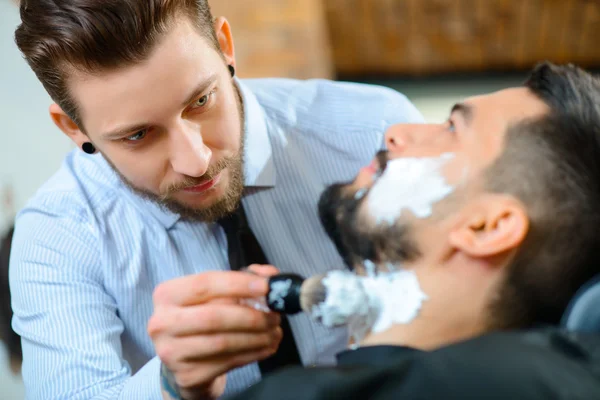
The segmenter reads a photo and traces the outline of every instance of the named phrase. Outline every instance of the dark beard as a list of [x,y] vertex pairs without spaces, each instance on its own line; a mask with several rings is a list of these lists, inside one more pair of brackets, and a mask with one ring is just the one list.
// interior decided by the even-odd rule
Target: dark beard
[[360,216],[361,205],[366,201],[368,194],[359,199],[354,198],[356,193],[350,189],[350,184],[336,184],[328,187],[322,194],[319,201],[319,215],[323,228],[335,245],[345,264],[352,270],[369,260],[378,265],[386,263],[394,264],[412,261],[420,256],[420,251],[409,233],[409,225],[397,222],[391,226],[377,226],[370,223]]
[[[244,152],[244,133],[245,117],[241,94],[237,85],[233,84],[237,106],[240,117],[240,150],[235,156],[222,159],[215,165],[211,166],[201,178],[195,178],[189,177],[174,187],[169,188],[166,195],[158,195],[152,192],[136,187],[124,176],[120,172],[108,158],[102,155],[128,188],[141,197],[151,201],[168,210],[180,216],[184,220],[200,222],[213,222],[231,213],[237,209],[243,194],[244,184],[243,158]],[[184,188],[197,185],[210,180],[226,168],[229,172],[229,185],[225,194],[215,203],[204,209],[188,207],[173,199],[168,195]]]

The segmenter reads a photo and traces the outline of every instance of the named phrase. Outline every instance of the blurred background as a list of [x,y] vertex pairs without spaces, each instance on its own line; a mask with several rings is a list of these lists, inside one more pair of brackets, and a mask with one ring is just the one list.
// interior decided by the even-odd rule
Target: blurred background
[[[445,119],[452,104],[465,97],[521,84],[536,61],[549,60],[558,63],[574,63],[598,73],[600,66],[600,0],[211,0],[214,14],[226,16],[232,25],[235,41],[239,77],[253,78],[270,76],[309,79],[317,78],[372,83],[391,87],[407,95],[430,122],[440,122]],[[17,0],[0,0],[0,176],[0,235],[10,227],[15,213],[47,178],[57,169],[66,152],[74,147],[51,122],[48,115],[49,97],[21,57],[12,37],[19,22]],[[24,394],[19,375],[10,369],[6,348],[0,345],[0,400],[22,399]]]

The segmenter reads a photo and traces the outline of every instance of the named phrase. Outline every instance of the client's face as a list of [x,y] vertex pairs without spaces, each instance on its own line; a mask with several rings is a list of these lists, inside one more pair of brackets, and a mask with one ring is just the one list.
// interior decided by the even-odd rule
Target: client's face
[[[350,268],[360,267],[366,259],[372,261],[381,268],[386,265],[412,261],[429,251],[432,244],[443,239],[444,228],[432,229],[432,221],[444,225],[439,220],[430,217],[460,213],[465,201],[481,192],[481,172],[495,160],[502,151],[505,134],[509,125],[547,112],[546,105],[525,88],[514,88],[468,99],[454,107],[447,121],[441,124],[393,125],[385,134],[387,151],[378,153],[371,164],[360,171],[354,181],[330,186],[321,196],[319,210],[322,224]],[[421,230],[429,222],[426,236]],[[444,203],[450,204],[446,209]]]

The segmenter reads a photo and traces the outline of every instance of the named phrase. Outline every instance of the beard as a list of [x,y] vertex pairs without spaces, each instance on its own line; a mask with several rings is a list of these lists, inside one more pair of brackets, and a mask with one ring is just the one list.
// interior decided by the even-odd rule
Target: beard
[[[235,211],[238,207],[242,197],[244,186],[243,158],[244,150],[244,110],[240,91],[236,84],[232,84],[234,88],[238,113],[240,117],[240,144],[238,153],[231,157],[223,158],[209,168],[202,177],[198,178],[188,176],[178,183],[170,185],[164,193],[158,194],[136,186],[119,171],[109,158],[103,155],[106,160],[127,187],[142,198],[153,202],[161,207],[179,215],[181,219],[198,222],[213,222]],[[174,199],[173,195],[185,188],[196,186],[211,180],[227,168],[229,174],[229,184],[225,194],[214,203],[204,208],[197,208],[188,206]]]
[[[369,194],[368,190],[363,196],[357,196],[358,190],[352,190],[352,182],[330,185],[321,195],[318,206],[320,221],[325,231],[334,244],[344,262],[351,271],[368,260],[378,265],[390,263],[395,264],[413,261],[421,255],[419,248],[411,236],[410,224],[397,220],[391,225],[377,225],[360,210],[366,209],[363,205]],[[386,157],[382,153],[378,153],[378,158]]]

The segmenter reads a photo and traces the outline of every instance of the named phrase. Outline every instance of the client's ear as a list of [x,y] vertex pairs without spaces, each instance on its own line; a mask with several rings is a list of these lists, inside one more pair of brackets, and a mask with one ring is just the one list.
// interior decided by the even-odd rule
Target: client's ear
[[472,257],[484,258],[496,256],[516,248],[523,242],[529,227],[529,219],[523,204],[513,197],[501,194],[484,194],[468,207],[464,209],[466,217],[462,219],[459,225],[450,232],[449,242],[452,246]]

